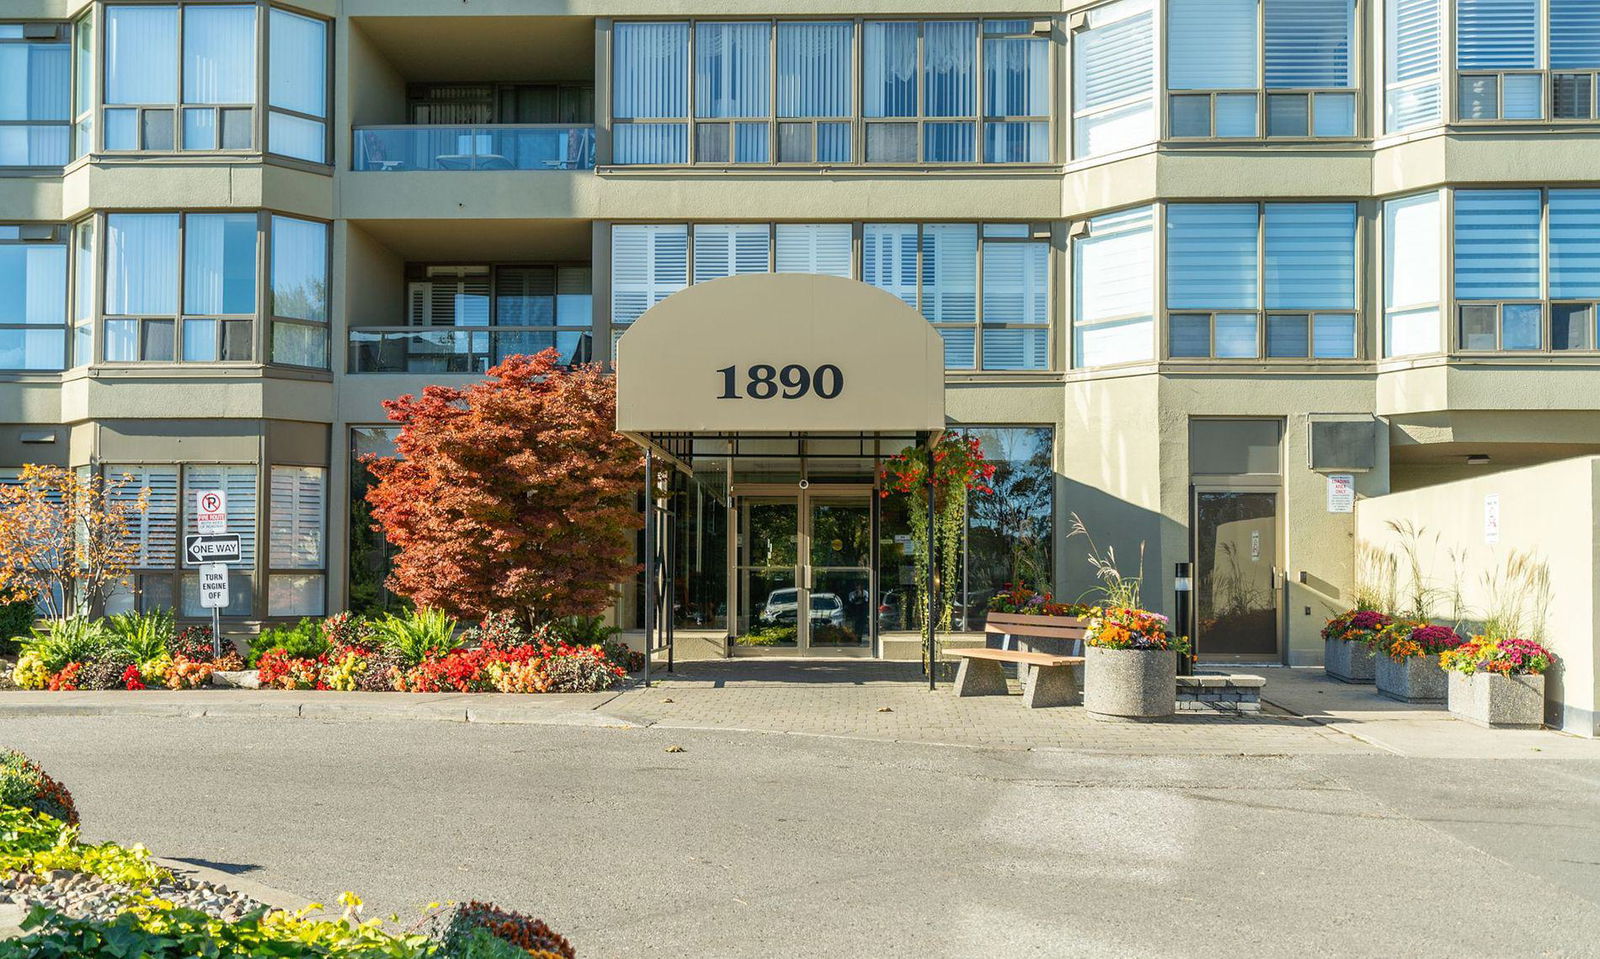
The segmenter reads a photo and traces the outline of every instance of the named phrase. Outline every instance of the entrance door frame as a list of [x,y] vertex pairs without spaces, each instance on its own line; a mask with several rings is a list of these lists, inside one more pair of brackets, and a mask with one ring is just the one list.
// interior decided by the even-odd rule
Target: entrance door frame
[[1198,597],[1190,605],[1190,622],[1184,625],[1189,635],[1199,639],[1197,662],[1247,663],[1286,662],[1286,652],[1284,621],[1284,589],[1286,542],[1284,518],[1284,491],[1278,475],[1263,474],[1259,476],[1196,477],[1189,488],[1189,551],[1198,587],[1199,537],[1199,496],[1204,493],[1248,492],[1274,494],[1274,553],[1271,559],[1271,591],[1274,613],[1275,650],[1272,654],[1207,652],[1198,628],[1199,612]]
[[[793,501],[796,505],[797,521],[796,564],[794,575],[797,593],[796,616],[798,633],[796,647],[782,652],[790,655],[838,658],[877,658],[879,646],[877,607],[879,600],[878,565],[878,516],[876,487],[870,483],[807,483],[801,484],[738,483],[731,486],[728,531],[728,615],[730,653],[739,649],[733,642],[740,614],[740,592],[743,585],[739,559],[745,528],[746,505],[748,500]],[[812,503],[819,501],[862,501],[869,507],[871,549],[867,572],[869,584],[868,642],[861,646],[813,648],[810,642],[811,537]],[[747,655],[759,655],[767,651],[756,649]]]

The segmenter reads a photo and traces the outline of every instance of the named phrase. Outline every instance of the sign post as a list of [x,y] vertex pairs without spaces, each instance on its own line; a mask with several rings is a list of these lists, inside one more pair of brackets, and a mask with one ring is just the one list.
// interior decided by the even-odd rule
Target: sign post
[[198,535],[185,535],[185,557],[187,562],[198,566],[201,607],[211,610],[214,659],[222,656],[222,643],[220,633],[220,610],[229,604],[228,562],[237,562],[241,557],[241,540],[237,534],[227,534],[226,495],[223,490],[198,490],[195,495],[195,512]]

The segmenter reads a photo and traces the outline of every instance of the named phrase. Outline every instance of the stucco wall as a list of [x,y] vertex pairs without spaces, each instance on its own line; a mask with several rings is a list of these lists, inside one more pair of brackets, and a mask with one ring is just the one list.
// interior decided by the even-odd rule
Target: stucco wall
[[[1596,598],[1598,497],[1600,493],[1600,457],[1589,456],[1496,473],[1362,500],[1357,507],[1357,532],[1363,542],[1398,551],[1403,538],[1386,524],[1405,520],[1424,529],[1421,552],[1430,581],[1445,589],[1458,580],[1471,618],[1480,618],[1495,598],[1484,578],[1500,570],[1514,553],[1528,554],[1549,566],[1552,597],[1547,616],[1549,646],[1561,660],[1547,684],[1547,723],[1588,737],[1600,734],[1600,678],[1595,667],[1600,654]],[[1497,494],[1500,514],[1498,541],[1490,543],[1485,531],[1485,499]],[[1450,558],[1452,551],[1459,557],[1459,579]],[[1441,612],[1448,613],[1448,603],[1441,603]]]

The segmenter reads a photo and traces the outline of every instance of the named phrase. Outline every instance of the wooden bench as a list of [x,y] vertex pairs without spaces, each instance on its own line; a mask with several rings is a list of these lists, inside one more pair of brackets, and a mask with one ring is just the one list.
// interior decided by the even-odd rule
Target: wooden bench
[[1004,695],[1009,692],[1002,663],[1014,663],[1020,667],[1028,667],[1023,678],[1023,703],[1028,708],[1075,705],[1081,702],[1081,688],[1077,672],[1084,664],[1082,657],[981,647],[948,650],[946,654],[961,660],[954,688],[956,696]]

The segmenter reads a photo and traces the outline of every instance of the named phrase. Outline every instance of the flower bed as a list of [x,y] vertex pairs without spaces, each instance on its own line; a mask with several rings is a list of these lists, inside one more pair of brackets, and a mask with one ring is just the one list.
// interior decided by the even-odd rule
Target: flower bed
[[1470,722],[1487,727],[1537,728],[1543,724],[1545,701],[1545,673],[1555,664],[1556,656],[1538,642],[1517,638],[1492,639],[1479,636],[1439,655],[1440,665],[1447,675],[1447,704],[1451,713]]
[[297,912],[272,909],[240,893],[177,875],[155,863],[144,847],[82,843],[76,827],[38,810],[0,803],[0,902],[10,901],[30,908],[21,937],[0,942],[0,959],[166,959],[271,957],[297,959],[576,959],[572,945],[539,920],[481,902],[443,908],[436,902],[411,928],[391,930],[378,920],[363,920],[361,899],[348,892],[339,897],[343,912],[334,919],[319,915],[323,907],[315,904]]
[[[263,688],[302,690],[429,692],[589,692],[609,689],[642,663],[643,657],[622,643],[608,642],[611,632],[590,621],[543,624],[528,630],[508,614],[496,614],[463,631],[441,611],[422,610],[370,620],[347,613],[267,629],[251,641],[248,660]],[[212,657],[210,631],[202,627],[173,628],[170,618],[156,614],[124,621],[52,620],[26,640],[12,679],[23,689],[193,689],[209,684],[215,672],[245,669],[246,660],[231,649],[221,657]]]
[[1098,611],[1097,607],[1081,603],[1063,603],[1055,601],[1051,592],[1036,590],[1025,585],[1007,583],[1003,590],[991,598],[988,607],[990,613],[1054,617],[1068,617],[1087,618]]
[[1371,683],[1375,681],[1376,661],[1376,643],[1381,632],[1392,624],[1392,618],[1377,611],[1352,609],[1329,620],[1320,632],[1324,641],[1324,669],[1331,677],[1349,683]]
[[1373,643],[1379,654],[1376,665],[1376,681],[1378,692],[1386,697],[1409,703],[1441,703],[1446,701],[1446,678],[1438,660],[1439,654],[1460,646],[1465,641],[1449,627],[1396,620],[1379,632]]

